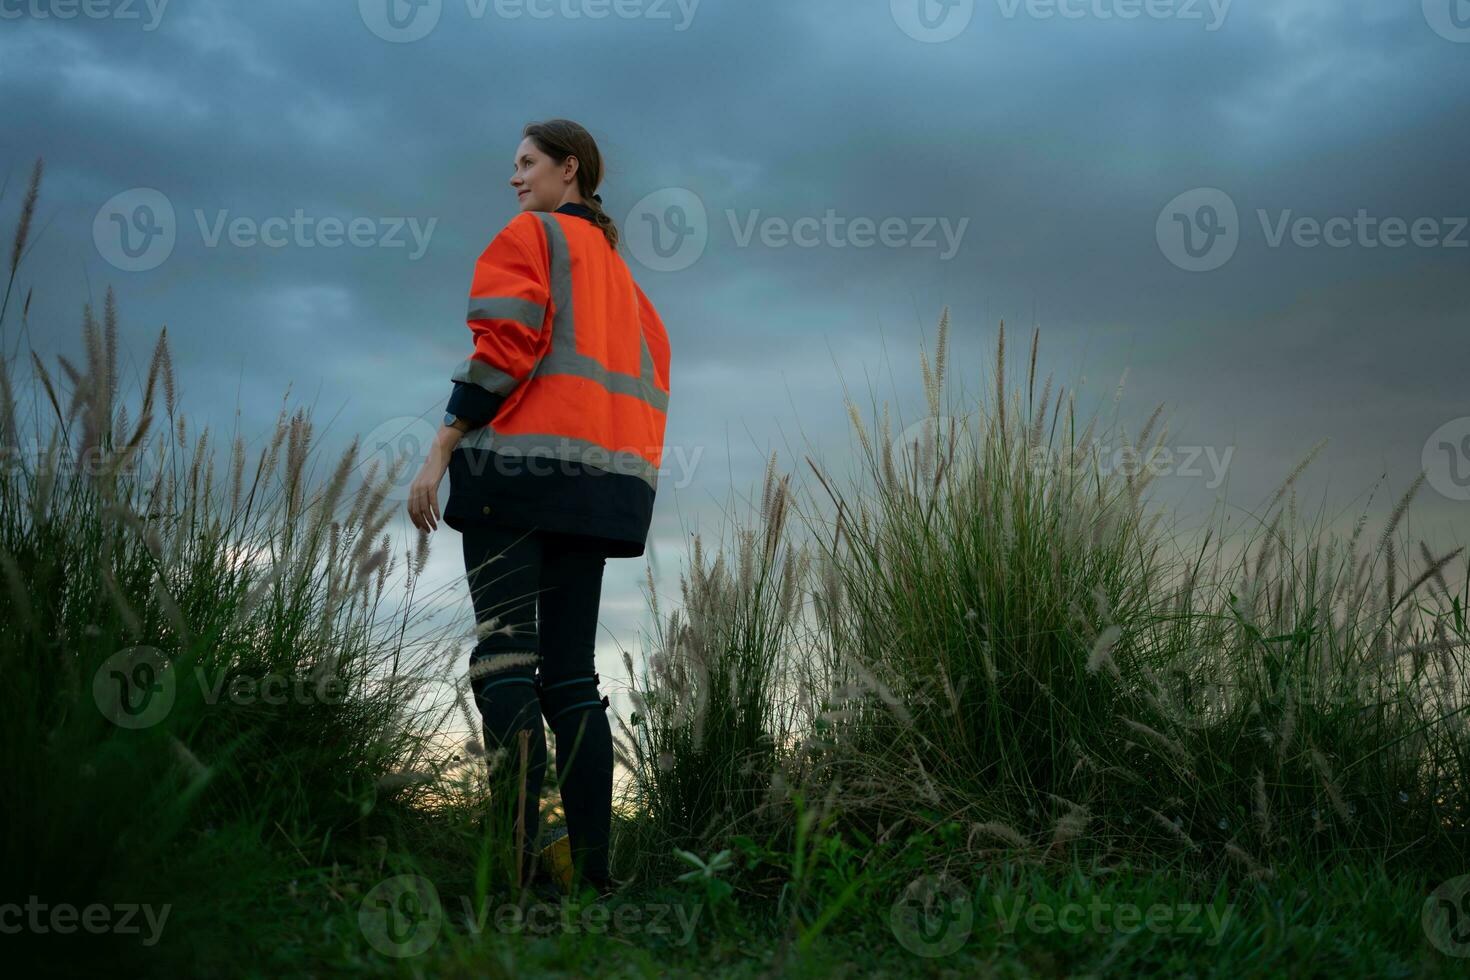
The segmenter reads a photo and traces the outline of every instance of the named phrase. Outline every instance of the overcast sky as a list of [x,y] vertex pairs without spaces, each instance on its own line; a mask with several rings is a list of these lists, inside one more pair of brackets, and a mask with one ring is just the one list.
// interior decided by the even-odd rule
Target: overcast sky
[[[1160,478],[1154,497],[1187,517],[1223,504],[1245,522],[1319,439],[1331,442],[1300,482],[1303,510],[1345,528],[1366,508],[1378,527],[1423,467],[1428,474],[1407,526],[1438,550],[1470,539],[1470,298],[1470,3],[1465,0],[955,0],[503,0],[172,2],[5,0],[0,6],[6,230],[32,159],[43,154],[48,168],[29,273],[33,342],[43,354],[76,351],[82,301],[116,287],[132,370],[142,370],[160,326],[168,324],[187,412],[229,430],[238,404],[242,429],[258,446],[293,381],[293,404],[312,404],[328,461],[351,440],[437,426],[455,368],[471,347],[463,313],[474,258],[517,210],[507,181],[523,124],[559,115],[579,120],[599,139],[607,166],[603,202],[624,229],[629,265],[667,324],[673,356],[666,456],[649,551],[663,593],[674,595],[690,532],[718,533],[727,505],[755,495],[770,451],[807,486],[806,450],[844,472],[852,454],[843,385],[861,405],[888,400],[906,422],[924,411],[918,356],[946,303],[953,310],[949,383],[971,395],[990,385],[998,320],[1005,317],[1016,382],[1033,325],[1041,327],[1038,376],[1079,391],[1079,406],[1107,405],[1127,368],[1118,419],[1131,435],[1162,401],[1173,448],[1201,453],[1192,471]],[[647,625],[643,559],[609,561],[598,659],[602,677],[624,681],[617,651]],[[441,528],[430,573],[468,629],[471,620],[457,533]],[[325,220],[356,221],[351,240]]]

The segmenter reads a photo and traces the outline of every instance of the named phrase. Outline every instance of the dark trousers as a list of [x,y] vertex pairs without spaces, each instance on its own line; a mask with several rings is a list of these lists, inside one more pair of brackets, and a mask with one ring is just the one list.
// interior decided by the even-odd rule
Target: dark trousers
[[[605,557],[594,540],[541,530],[483,524],[466,527],[461,537],[479,637],[470,661],[471,686],[483,721],[486,748],[492,759],[501,747],[506,752],[492,774],[492,792],[514,794],[501,800],[501,812],[522,819],[517,848],[523,859],[521,881],[527,881],[539,851],[539,802],[548,758],[542,720],[550,722],[555,742],[556,778],[560,788],[574,864],[583,880],[600,887],[607,885],[613,763],[611,734],[594,664],[594,649]],[[521,732],[527,733],[522,787]],[[514,804],[524,794],[524,807]]]

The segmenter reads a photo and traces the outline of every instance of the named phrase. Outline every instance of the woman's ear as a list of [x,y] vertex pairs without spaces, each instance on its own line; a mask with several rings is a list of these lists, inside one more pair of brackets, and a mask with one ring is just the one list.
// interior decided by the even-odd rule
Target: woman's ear
[[563,164],[563,172],[564,180],[568,182],[575,180],[577,172],[579,168],[579,160],[573,155],[569,155]]

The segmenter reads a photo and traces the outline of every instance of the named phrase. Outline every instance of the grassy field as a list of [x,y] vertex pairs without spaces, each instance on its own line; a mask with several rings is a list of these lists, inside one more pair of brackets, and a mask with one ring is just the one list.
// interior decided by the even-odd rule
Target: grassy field
[[614,726],[627,785],[614,828],[613,872],[627,887],[609,898],[536,902],[514,886],[495,829],[483,827],[491,754],[479,740],[445,736],[460,721],[476,732],[463,673],[472,639],[431,626],[419,582],[431,547],[427,534],[395,554],[400,466],[383,473],[355,445],[317,475],[310,415],[286,410],[261,441],[236,433],[217,482],[210,430],[196,430],[179,403],[165,331],[135,392],[122,390],[115,301],[84,309],[79,359],[10,355],[29,343],[31,294],[19,285],[41,182],[39,161],[20,210],[0,319],[6,357],[0,377],[0,629],[6,666],[0,951],[35,974],[282,976],[767,975],[1463,975],[1470,949],[1466,620],[1470,581],[1461,551],[1438,555],[1399,532],[1422,475],[1380,529],[1336,537],[1298,515],[1294,485],[1319,445],[1240,532],[1172,533],[1144,494],[1159,469],[1100,470],[1095,449],[1124,441],[1143,459],[1168,446],[1156,410],[1135,440],[1077,421],[1073,396],[1036,383],[1037,337],[1023,383],[1011,384],[1002,324],[989,391],[969,401],[946,388],[948,312],[922,362],[928,412],[896,438],[886,404],[868,417],[849,401],[861,468],[840,476],[809,457],[787,473],[772,455],[759,500],[714,546],[693,536],[676,598],[653,590],[639,656],[623,655],[633,712]]

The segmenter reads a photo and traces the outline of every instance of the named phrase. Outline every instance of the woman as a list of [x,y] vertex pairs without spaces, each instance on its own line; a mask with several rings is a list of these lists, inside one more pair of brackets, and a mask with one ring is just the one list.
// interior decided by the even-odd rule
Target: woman
[[596,143],[582,125],[559,119],[525,126],[510,182],[522,211],[489,244],[475,265],[467,318],[475,350],[457,369],[444,423],[410,491],[408,510],[415,526],[428,532],[438,527],[438,487],[447,469],[451,488],[442,521],[460,533],[480,638],[470,658],[470,677],[491,753],[505,749],[496,792],[523,860],[517,876],[525,884],[536,866],[539,805],[547,755],[541,718],[551,725],[572,854],[579,880],[605,895],[612,887],[608,866],[613,760],[611,734],[593,660],[604,560],[643,555],[656,490],[669,392],[669,342],[660,318],[617,252],[619,233],[596,193],[604,169]]

